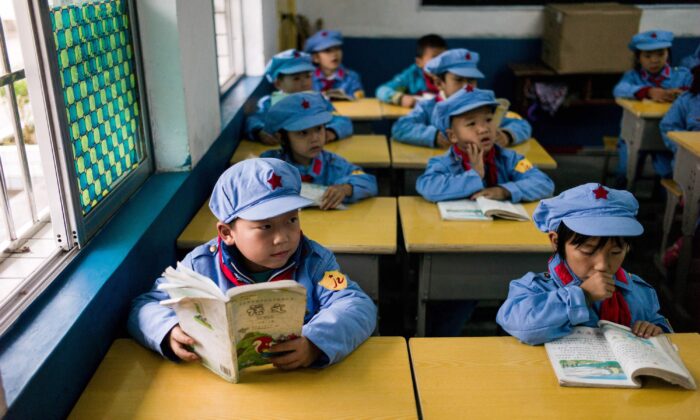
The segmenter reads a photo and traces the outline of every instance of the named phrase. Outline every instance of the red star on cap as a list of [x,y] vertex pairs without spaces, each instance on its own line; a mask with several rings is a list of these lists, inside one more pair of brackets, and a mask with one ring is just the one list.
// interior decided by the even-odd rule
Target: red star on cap
[[325,31],[320,34],[325,37],[326,36],[328,35],[328,32]]
[[465,88],[465,91],[469,93],[473,92],[474,88],[472,85],[468,84]]
[[272,190],[274,190],[279,187],[282,187],[281,178],[281,177],[273,172],[269,179],[267,181],[271,186]]
[[472,54],[468,53],[465,55],[465,59],[467,60],[471,60],[471,55]]
[[599,187],[593,191],[594,194],[596,199],[607,199],[609,191],[605,189],[602,185],[599,184]]
[[653,37],[654,39],[657,38],[657,34],[656,33],[653,33],[650,35],[652,39]]
[[310,105],[310,104],[305,98],[302,103],[301,102],[301,106],[305,109],[308,109]]

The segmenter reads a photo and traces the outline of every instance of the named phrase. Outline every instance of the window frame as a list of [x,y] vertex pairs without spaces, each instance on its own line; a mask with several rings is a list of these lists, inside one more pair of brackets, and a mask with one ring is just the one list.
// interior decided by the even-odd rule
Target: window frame
[[[229,65],[232,69],[230,75],[223,82],[219,82],[219,86],[220,94],[225,94],[245,73],[244,31],[243,30],[243,4],[242,0],[222,0],[224,3],[224,21],[226,25],[226,34]],[[216,31],[216,13],[215,0],[212,0],[212,16],[214,24],[214,39],[216,44],[219,35]],[[217,82],[220,76],[220,69],[218,63],[219,54],[218,45],[214,45],[217,54],[216,58]]]

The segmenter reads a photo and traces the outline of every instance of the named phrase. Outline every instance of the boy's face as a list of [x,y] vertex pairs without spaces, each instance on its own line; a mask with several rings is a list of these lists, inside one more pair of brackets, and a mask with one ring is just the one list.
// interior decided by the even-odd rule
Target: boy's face
[[312,77],[311,72],[300,72],[302,73],[286,74],[280,74],[274,83],[275,87],[282,92],[290,94],[312,90]]
[[[575,275],[583,282],[598,271],[613,274],[620,268],[625,258],[627,251],[627,246],[618,244],[615,240],[609,240],[601,249],[594,251],[600,239],[599,237],[592,237],[582,244],[577,246],[570,241],[565,246],[565,258],[566,262]],[[557,237],[556,232],[549,232],[549,238],[554,250],[556,251]]]
[[320,154],[325,143],[326,135],[326,130],[324,125],[320,125],[303,130],[297,131],[289,131],[288,136],[293,159],[300,164],[307,165],[316,157]]
[[663,67],[666,63],[668,59],[668,49],[662,49],[646,51],[640,51],[639,57],[640,65],[643,69],[650,73],[655,74],[659,72]]
[[258,221],[252,221],[238,218],[230,224],[218,223],[217,228],[220,236],[226,245],[231,246],[235,245],[245,259],[244,263],[251,272],[258,272],[280,268],[284,266],[297,249],[301,238],[301,231],[297,209],[275,217]]
[[323,71],[331,72],[337,70],[342,62],[342,50],[340,46],[335,46],[324,50],[317,52],[312,55],[314,63],[318,64]]
[[446,98],[448,98],[461,89],[468,85],[472,85],[475,89],[477,86],[477,79],[468,78],[461,76],[455,74],[447,71],[444,75],[444,82],[440,77],[436,78],[437,87],[444,92]]
[[427,62],[447,50],[443,48],[427,47],[423,49],[423,55],[420,57],[416,57],[415,61],[417,66],[422,69]]
[[451,127],[445,131],[450,142],[465,152],[467,151],[467,145],[474,144],[483,149],[485,153],[490,151],[493,147],[494,143],[495,135],[492,122],[493,116],[493,111],[490,107],[484,106],[453,117],[452,116]]

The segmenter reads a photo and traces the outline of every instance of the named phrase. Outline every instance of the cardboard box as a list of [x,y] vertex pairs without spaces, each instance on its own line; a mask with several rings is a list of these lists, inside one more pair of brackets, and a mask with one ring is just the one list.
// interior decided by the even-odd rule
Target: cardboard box
[[560,74],[584,73],[610,73],[623,72],[633,67],[633,56],[626,46],[638,31],[642,10],[632,5],[622,5],[618,3],[579,3],[577,4],[548,4],[545,8],[542,57],[543,62]]

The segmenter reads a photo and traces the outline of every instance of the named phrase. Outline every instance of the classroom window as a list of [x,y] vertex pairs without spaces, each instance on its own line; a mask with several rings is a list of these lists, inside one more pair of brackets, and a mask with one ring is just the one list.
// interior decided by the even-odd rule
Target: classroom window
[[241,0],[213,0],[215,37],[216,41],[218,77],[221,92],[227,91],[243,73],[244,69],[243,38],[242,33],[243,22],[242,19],[242,4]]
[[[152,171],[147,112],[145,108],[133,0],[43,0],[35,2],[14,1],[17,10],[12,10],[12,3],[3,2],[0,11],[3,32],[0,36],[0,87],[6,94],[0,94],[1,111],[9,110],[9,117],[0,120],[3,136],[0,148],[0,214],[5,230],[0,238],[3,254],[0,264],[0,332],[4,331],[19,314],[50,282],[60,270],[136,189]],[[32,264],[21,260],[32,258]]]

